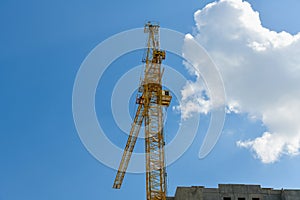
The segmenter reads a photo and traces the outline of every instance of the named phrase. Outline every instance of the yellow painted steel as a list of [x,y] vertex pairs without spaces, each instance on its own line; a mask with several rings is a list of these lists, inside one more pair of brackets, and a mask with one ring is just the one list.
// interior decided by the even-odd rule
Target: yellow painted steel
[[162,60],[164,60],[166,56],[165,51],[160,50],[159,31],[159,25],[149,22],[145,25],[144,32],[148,34],[148,38],[145,63],[144,75],[140,87],[141,94],[135,103],[139,104],[130,133],[114,183],[113,188],[120,189],[132,153],[143,121],[145,125],[145,144],[146,166],[146,200],[166,200],[166,174],[165,163],[164,144],[165,146],[163,128],[163,107],[168,107],[172,98],[168,91],[162,89],[162,79],[163,71],[161,67]]
[[113,188],[118,189],[120,189],[121,185],[125,175],[126,170],[128,166],[130,158],[132,153],[138,136],[141,126],[143,119],[143,112],[144,108],[142,104],[141,103],[138,107],[134,120],[133,125],[132,123],[130,134],[127,141],[122,158],[114,183]]

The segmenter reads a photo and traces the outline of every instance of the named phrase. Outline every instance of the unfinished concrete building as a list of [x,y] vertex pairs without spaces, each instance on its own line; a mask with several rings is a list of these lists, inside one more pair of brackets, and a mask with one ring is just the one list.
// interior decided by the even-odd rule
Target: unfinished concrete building
[[278,190],[270,188],[263,188],[259,185],[230,184],[219,184],[217,188],[206,188],[202,186],[182,187],[178,187],[175,194],[175,197],[168,197],[168,200],[300,200],[300,190],[282,189]]

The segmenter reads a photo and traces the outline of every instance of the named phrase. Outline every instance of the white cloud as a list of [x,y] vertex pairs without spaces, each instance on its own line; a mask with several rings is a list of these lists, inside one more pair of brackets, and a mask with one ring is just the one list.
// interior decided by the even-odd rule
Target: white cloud
[[[194,36],[199,43],[206,49],[219,68],[225,85],[227,100],[227,112],[243,113],[247,113],[254,118],[260,119],[268,129],[268,132],[262,133],[262,136],[252,140],[236,142],[238,146],[250,149],[255,153],[255,156],[265,163],[271,163],[276,161],[283,155],[288,155],[293,156],[299,154],[300,143],[300,34],[292,35],[286,32],[279,32],[272,31],[262,26],[259,16],[259,13],[254,11],[249,3],[241,0],[221,0],[210,4],[201,10],[196,11],[194,15],[196,26]],[[205,99],[202,95],[204,89],[199,74],[196,74],[197,80],[194,82],[188,82],[182,91],[182,99],[180,107],[184,117],[189,117],[193,112],[206,113],[213,107],[209,99]],[[198,55],[192,55],[193,51],[184,50],[183,55],[193,59],[192,63],[201,62]],[[192,72],[191,67],[187,68]]]
[[180,110],[181,112],[181,116],[184,120],[190,117],[195,113],[202,113],[206,114],[210,111],[211,107],[211,101],[207,98],[206,89],[203,84],[202,79],[200,79],[198,72],[194,70],[193,66],[191,66],[188,62],[184,62],[185,65],[189,73],[193,75],[196,75],[197,79],[197,82],[187,81],[185,85],[181,91],[181,101],[179,106],[176,106],[172,108],[175,110]]
[[190,82],[189,80],[183,88],[181,92],[182,97],[180,105],[173,108],[181,111],[181,115],[183,119],[186,119],[190,117],[195,113],[202,113],[207,114],[210,110],[211,106],[211,102],[210,100],[205,98],[205,89],[201,86],[203,86],[203,84],[198,82]]

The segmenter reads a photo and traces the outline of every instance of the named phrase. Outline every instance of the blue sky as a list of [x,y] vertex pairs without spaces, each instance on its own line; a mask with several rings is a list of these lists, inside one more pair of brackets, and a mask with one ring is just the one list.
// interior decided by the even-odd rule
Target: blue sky
[[[185,33],[191,33],[195,24],[193,17],[194,12],[202,8],[211,1],[198,1],[194,0],[180,1],[133,1],[129,2],[119,1],[24,1],[0,1],[0,19],[1,23],[0,42],[0,89],[1,93],[0,136],[0,200],[35,199],[55,200],[70,199],[145,199],[145,174],[127,174],[121,190],[113,190],[112,185],[116,171],[105,166],[91,156],[80,141],[73,121],[72,110],[72,91],[76,74],[83,60],[94,47],[107,38],[117,33],[133,28],[142,27],[147,20],[159,21],[162,27],[169,28]],[[265,187],[286,188],[300,188],[299,179],[300,156],[283,156],[279,161],[272,164],[265,164],[254,158],[248,150],[236,147],[236,141],[251,139],[259,136],[266,129],[260,121],[250,121],[246,114],[232,114],[226,117],[224,131],[214,149],[205,159],[199,160],[197,155],[208,125],[209,116],[201,115],[199,132],[192,145],[182,157],[168,168],[168,187],[169,195],[173,195],[177,186],[203,185],[209,187],[216,187],[218,183],[231,183],[260,184]],[[299,12],[300,2],[296,0],[281,1],[277,0],[270,1],[266,0],[257,1],[251,0],[251,4],[254,10],[259,12],[263,26],[275,31],[285,31],[294,34],[300,32]],[[128,62],[137,65],[141,58],[134,55],[129,55]],[[113,82],[108,80],[104,96],[108,99]],[[179,115],[173,114],[175,118],[167,129],[172,130]],[[112,66],[112,71],[107,73],[116,74],[121,72]],[[116,141],[124,145],[127,139],[123,137]],[[183,66],[172,60],[168,63],[177,63],[180,71]],[[116,124],[112,120],[107,126]],[[96,100],[101,98],[97,92]]]

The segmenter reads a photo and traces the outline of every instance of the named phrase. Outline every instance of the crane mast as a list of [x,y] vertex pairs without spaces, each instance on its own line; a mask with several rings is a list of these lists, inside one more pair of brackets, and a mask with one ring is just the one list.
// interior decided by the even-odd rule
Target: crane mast
[[136,142],[142,122],[144,122],[145,130],[145,139],[146,183],[146,200],[166,200],[166,176],[165,161],[164,144],[165,146],[163,127],[163,107],[168,107],[172,98],[168,90],[163,90],[162,85],[162,79],[163,71],[161,67],[162,60],[165,60],[166,51],[160,50],[159,31],[159,25],[149,22],[145,24],[144,31],[148,35],[146,55],[143,61],[145,64],[143,78],[139,87],[139,96],[135,102],[139,105],[137,110],[120,164],[114,183],[113,188],[119,189],[121,185],[126,172],[127,167]]

